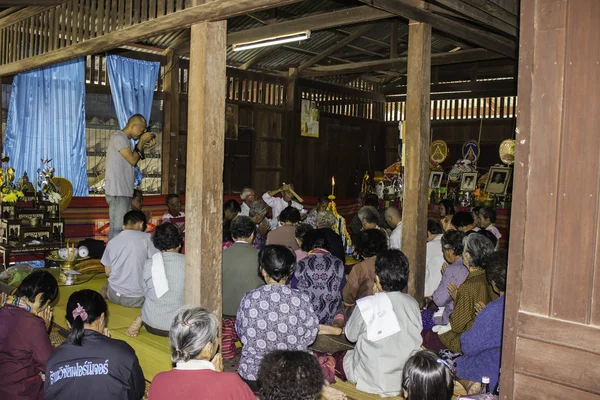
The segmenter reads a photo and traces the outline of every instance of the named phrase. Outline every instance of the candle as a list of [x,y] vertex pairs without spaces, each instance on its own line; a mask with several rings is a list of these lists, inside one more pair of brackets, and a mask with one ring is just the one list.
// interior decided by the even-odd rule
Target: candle
[[334,191],[335,181],[334,176],[332,176],[332,196],[334,195]]

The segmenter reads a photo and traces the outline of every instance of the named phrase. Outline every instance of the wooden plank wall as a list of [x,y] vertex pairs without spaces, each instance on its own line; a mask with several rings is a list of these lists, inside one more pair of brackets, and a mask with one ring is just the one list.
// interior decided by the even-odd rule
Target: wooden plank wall
[[155,0],[150,2],[150,11],[146,2],[142,3],[138,0],[68,0],[55,7],[47,7],[35,15],[22,18],[10,16],[7,21],[13,21],[0,27],[0,66],[50,52],[112,32],[126,28],[134,24],[161,17],[175,11],[183,10],[185,6],[181,0]]
[[507,293],[502,368],[501,397],[505,399],[591,399],[600,396],[600,169],[600,135],[596,132],[600,121],[600,73],[600,26],[597,22],[600,17],[600,3],[594,0],[539,0],[521,2],[521,33],[519,79],[519,113]]
[[[517,101],[517,96],[497,97],[463,98],[452,98],[452,94],[447,94],[445,99],[438,99],[432,98],[431,103],[431,117],[432,121],[439,120],[483,119],[497,119],[514,118],[516,113]],[[385,121],[401,121],[406,119],[406,101],[388,101],[385,106]],[[468,94],[460,94],[461,97],[468,96]]]

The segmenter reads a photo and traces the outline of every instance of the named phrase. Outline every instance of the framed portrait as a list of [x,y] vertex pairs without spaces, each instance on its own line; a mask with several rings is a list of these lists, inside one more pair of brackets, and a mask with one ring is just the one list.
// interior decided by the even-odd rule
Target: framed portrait
[[491,167],[489,172],[488,179],[485,190],[486,192],[500,195],[504,195],[506,193],[510,179],[512,170],[508,167]]
[[432,189],[439,188],[442,180],[443,175],[443,171],[433,171],[431,172],[430,173],[429,184],[429,188]]
[[478,173],[476,172],[472,172],[466,173],[466,172],[462,174],[462,177],[460,189],[462,191],[468,192],[471,192],[475,190],[477,185],[477,177]]
[[301,102],[301,136],[313,137],[318,138],[319,136],[319,111],[317,107],[317,103],[309,100],[303,99]]
[[239,106],[231,103],[226,103],[225,112],[225,139],[231,139],[238,140],[238,126],[239,110]]

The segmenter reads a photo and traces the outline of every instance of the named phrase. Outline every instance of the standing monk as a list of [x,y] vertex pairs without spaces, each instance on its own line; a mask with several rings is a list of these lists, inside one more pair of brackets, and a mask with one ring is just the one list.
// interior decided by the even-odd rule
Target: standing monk
[[[156,136],[147,132],[146,118],[138,113],[131,117],[122,131],[116,131],[111,137],[107,151],[106,162],[105,191],[106,202],[109,206],[110,229],[109,240],[121,232],[124,216],[130,209],[134,188],[134,168],[140,160],[144,159],[144,145]],[[132,151],[130,139],[140,140]]]

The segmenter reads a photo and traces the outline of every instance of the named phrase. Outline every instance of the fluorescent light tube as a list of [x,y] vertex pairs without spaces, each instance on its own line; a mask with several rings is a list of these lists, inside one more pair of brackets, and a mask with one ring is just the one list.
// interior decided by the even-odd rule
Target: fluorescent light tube
[[310,31],[305,31],[297,33],[275,37],[269,38],[247,43],[234,44],[232,47],[232,51],[240,51],[263,47],[286,43],[293,42],[301,41],[310,38]]

